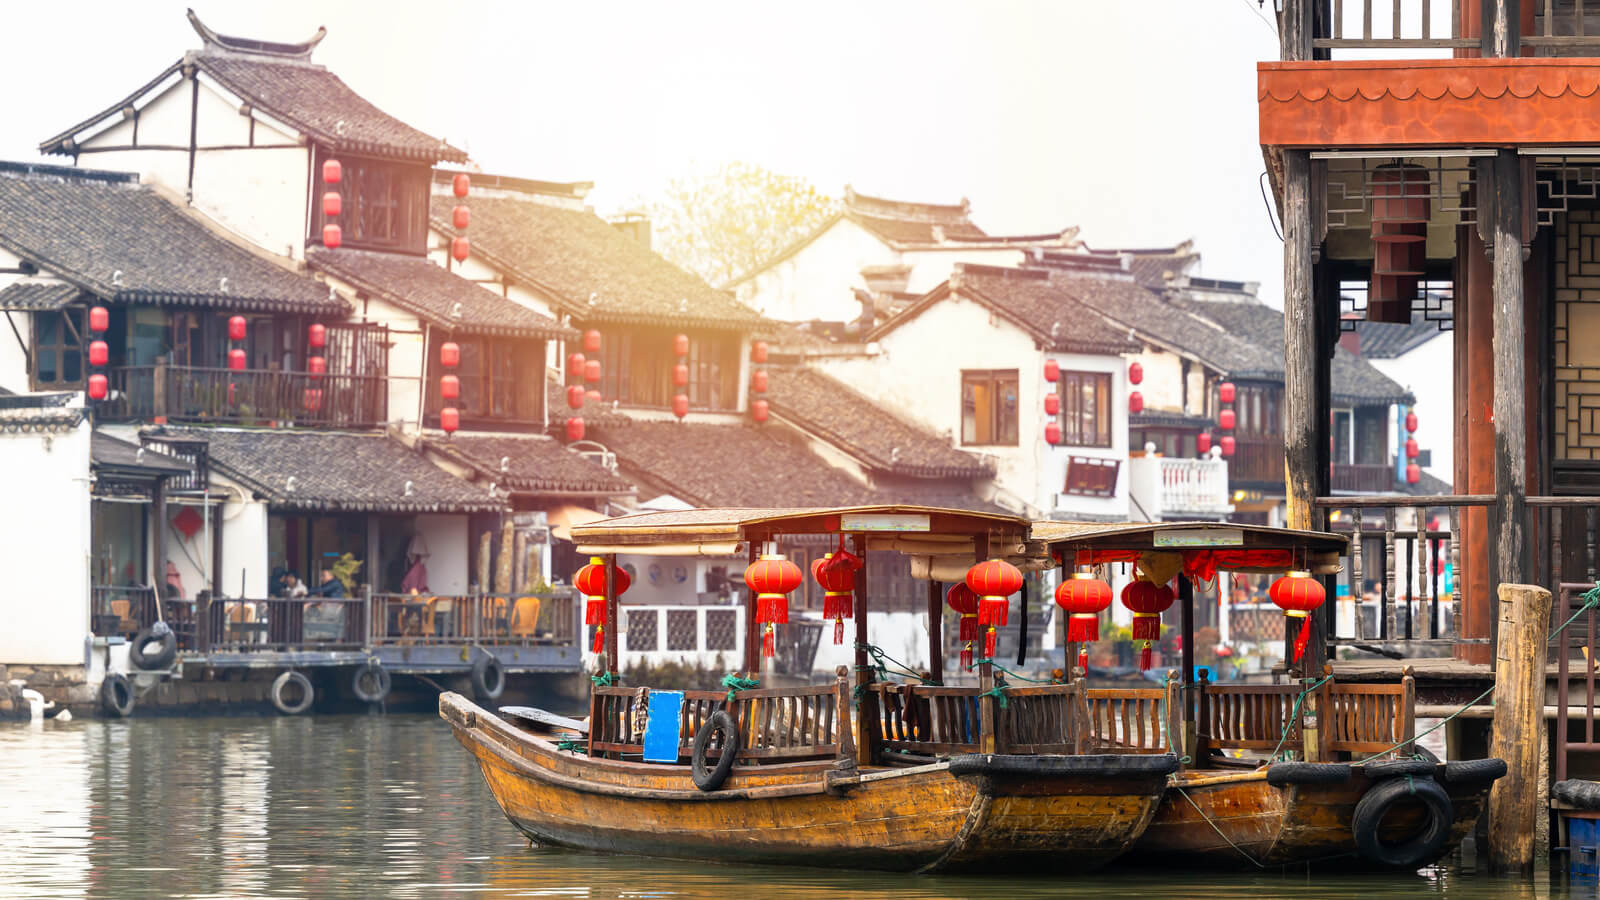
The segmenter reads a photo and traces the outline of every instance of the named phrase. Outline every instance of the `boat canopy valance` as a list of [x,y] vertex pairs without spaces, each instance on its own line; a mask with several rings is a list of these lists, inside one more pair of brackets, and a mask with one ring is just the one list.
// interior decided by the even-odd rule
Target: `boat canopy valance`
[[1066,566],[1138,561],[1151,554],[1170,554],[1183,557],[1184,570],[1207,582],[1218,571],[1274,573],[1296,568],[1324,574],[1339,571],[1339,558],[1346,550],[1348,539],[1343,535],[1245,524],[1206,522],[1176,522],[1111,524],[1046,521],[1033,524],[1030,539],[1043,545],[1055,562]]

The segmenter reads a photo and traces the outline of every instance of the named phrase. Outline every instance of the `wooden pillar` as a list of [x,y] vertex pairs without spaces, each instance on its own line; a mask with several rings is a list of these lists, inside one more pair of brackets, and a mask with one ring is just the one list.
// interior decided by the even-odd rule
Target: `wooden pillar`
[[1500,611],[1493,700],[1494,715],[1489,756],[1505,760],[1508,774],[1494,783],[1489,800],[1489,859],[1491,868],[1500,872],[1530,870],[1533,864],[1535,831],[1539,810],[1539,767],[1545,732],[1543,716],[1546,644],[1553,595],[1539,586],[1503,583],[1498,589]]
[[1287,520],[1289,528],[1312,528],[1318,462],[1316,408],[1318,348],[1313,285],[1310,158],[1306,150],[1284,150],[1283,220],[1284,226],[1285,465]]
[[1311,40],[1313,35],[1313,17],[1316,0],[1285,0],[1279,18],[1280,52],[1282,61],[1308,60],[1312,58]]
[[1482,51],[1485,56],[1500,57],[1513,57],[1520,54],[1520,32],[1523,19],[1520,0],[1483,0],[1483,19],[1486,25],[1481,36]]
[[1196,716],[1198,708],[1198,694],[1194,680],[1195,671],[1194,640],[1194,585],[1187,575],[1179,574],[1178,579],[1178,603],[1180,607],[1181,625],[1182,704],[1184,719],[1182,756],[1194,757],[1195,746],[1194,741]]
[[[1465,494],[1491,494],[1495,492],[1493,400],[1493,282],[1489,246],[1483,235],[1491,230],[1487,220],[1493,181],[1490,164],[1479,164],[1475,201],[1480,225],[1464,225],[1457,232],[1458,253],[1455,285],[1454,372],[1454,491]],[[1495,580],[1489,510],[1481,506],[1456,511],[1457,543],[1452,555],[1458,558],[1453,587],[1458,604],[1458,634],[1464,638],[1492,639],[1495,630],[1493,585]],[[1454,656],[1469,662],[1487,664],[1493,660],[1488,644],[1457,645]]]
[[[996,710],[993,697],[980,697],[979,707],[980,719],[980,752],[995,753]],[[994,688],[993,668],[988,655],[983,652],[984,633],[980,626],[978,638],[979,646],[976,658],[984,660],[978,664],[979,687],[980,692],[988,692]],[[990,550],[990,539],[986,534],[975,536],[975,563],[989,560]]]
[[875,696],[867,687],[873,683],[872,671],[866,647],[869,643],[868,614],[868,587],[870,567],[865,535],[856,535],[852,541],[852,549],[862,561],[862,566],[856,573],[854,605],[857,647],[855,657],[857,683],[860,693],[857,709],[858,761],[861,766],[871,765],[874,760],[878,737],[878,708]]
[[605,555],[606,611],[606,621],[607,629],[604,642],[605,668],[615,677],[619,672],[618,650],[619,646],[619,632],[622,626],[620,615],[620,601],[616,590],[617,580],[616,554]]
[[928,614],[929,656],[929,670],[935,681],[942,684],[944,677],[942,622],[943,612],[943,594],[941,582],[929,579],[928,585],[927,610]]
[[[166,593],[165,556],[165,544],[167,531],[166,494],[166,478],[159,478],[154,480],[151,493],[151,519],[149,552],[150,556],[150,582],[156,601],[158,618],[164,618],[164,612],[161,608],[161,603]],[[147,626],[151,623],[142,623]]]
[[[225,635],[226,623],[226,604],[221,604],[224,562],[222,533],[223,523],[223,502],[220,500],[205,511],[211,520],[211,573],[209,591],[204,594],[205,599],[197,603],[197,649],[203,653],[210,652],[213,636],[212,618],[216,618],[216,637],[221,638]],[[212,605],[216,603],[216,612],[212,611]]]
[[[759,678],[761,670],[760,645],[760,627],[756,620],[757,616],[757,605],[754,594],[747,585],[744,600],[744,662],[745,678]],[[751,538],[748,548],[748,564],[753,565],[760,556],[760,542]]]
[[1526,379],[1523,356],[1527,353],[1522,244],[1522,162],[1514,150],[1500,150],[1492,161],[1493,183],[1493,352],[1494,390],[1493,399],[1495,491],[1497,498],[1493,513],[1495,584],[1525,582],[1528,577],[1528,553],[1525,539],[1527,480]]

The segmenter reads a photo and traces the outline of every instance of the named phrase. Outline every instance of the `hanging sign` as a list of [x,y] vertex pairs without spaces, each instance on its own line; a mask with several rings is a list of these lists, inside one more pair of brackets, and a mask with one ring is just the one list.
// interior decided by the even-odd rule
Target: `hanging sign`
[[927,532],[931,530],[930,516],[926,514],[888,514],[846,513],[841,515],[840,531],[849,532]]
[[1158,532],[1154,537],[1153,546],[1166,548],[1179,547],[1208,547],[1243,546],[1243,533],[1241,529],[1221,528],[1209,528],[1201,530],[1174,531]]

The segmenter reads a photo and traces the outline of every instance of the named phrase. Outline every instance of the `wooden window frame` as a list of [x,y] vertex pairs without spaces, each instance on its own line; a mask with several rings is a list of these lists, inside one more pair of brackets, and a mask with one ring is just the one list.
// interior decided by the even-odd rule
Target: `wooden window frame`
[[[81,388],[86,382],[88,364],[85,351],[83,308],[70,306],[55,310],[39,310],[33,312],[30,320],[29,375],[30,389],[38,391],[73,389]],[[61,321],[59,342],[46,345],[40,343],[41,321],[45,316],[59,316]],[[55,353],[57,378],[50,381],[42,381],[39,376],[40,349]],[[77,357],[79,377],[74,380],[64,379],[68,354]]]
[[[332,154],[320,147],[315,154],[307,246],[321,245],[323,225],[338,224],[342,231],[342,246],[423,255],[427,252],[431,172],[427,166],[375,158]],[[329,185],[322,180],[322,162],[336,157],[343,167],[339,184]],[[331,190],[341,195],[341,214],[333,220],[323,215],[322,197]],[[381,233],[374,233],[372,226],[381,222]]]
[[1068,463],[1063,493],[1071,495],[1110,498],[1115,497],[1121,459],[1071,456]]
[[630,328],[625,330],[602,330],[602,348],[599,354],[603,374],[600,386],[603,402],[615,401],[626,406],[670,410],[676,387],[672,384],[673,368],[677,363],[672,340],[679,333],[687,334],[690,344],[686,363],[689,369],[688,395],[691,409],[706,411],[739,412],[740,373],[743,355],[741,335],[733,332],[682,332],[675,329]]
[[[962,446],[1020,446],[1020,382],[1018,369],[972,369],[961,371],[961,377],[958,409],[960,438]],[[971,438],[968,434],[967,423],[968,385],[989,387],[989,435],[984,435],[979,427],[980,419],[976,410],[977,398],[974,393],[973,428]],[[1007,383],[1018,400],[1017,409],[1013,410],[1008,435],[1006,431],[1004,395]]]
[[[1061,430],[1061,443],[1065,446],[1112,448],[1114,441],[1114,412],[1111,407],[1112,378],[1111,373],[1079,370],[1072,371],[1062,370],[1057,381],[1057,390],[1060,397],[1060,412],[1058,418]],[[1083,412],[1077,404],[1083,395],[1072,386],[1083,384],[1086,380],[1092,382],[1098,403],[1098,410],[1103,411],[1103,431],[1097,427],[1094,435],[1086,435],[1082,426]]]
[[[545,419],[546,392],[542,377],[545,367],[545,342],[538,339],[516,339],[473,336],[453,337],[461,349],[461,365],[452,371],[438,365],[436,352],[428,361],[426,419],[435,423],[445,403],[439,393],[440,377],[448,371],[460,379],[461,396],[455,403],[463,425],[506,423],[521,425],[542,425]],[[531,403],[531,409],[524,416],[514,406],[524,399]],[[532,373],[542,373],[537,384],[522,384],[523,379],[532,379]]]

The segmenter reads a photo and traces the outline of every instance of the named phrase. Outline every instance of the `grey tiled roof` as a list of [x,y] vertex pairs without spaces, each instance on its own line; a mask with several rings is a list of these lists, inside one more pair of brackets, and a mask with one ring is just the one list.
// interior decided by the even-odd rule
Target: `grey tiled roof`
[[327,287],[223,239],[151,189],[118,174],[15,163],[0,163],[0,246],[99,297],[115,302],[203,306],[226,310],[280,312],[344,316],[350,311],[342,299],[330,296]]
[[634,491],[630,483],[548,437],[540,436],[465,436],[458,434],[448,440],[429,440],[429,447],[458,460],[479,472],[483,480],[496,482],[501,488],[518,492],[554,495],[587,494],[628,494]]
[[491,497],[486,485],[473,484],[449,474],[397,440],[378,434],[257,430],[193,429],[173,432],[207,440],[209,464],[228,477],[242,483],[277,508],[401,513],[502,511],[508,507],[503,498]]
[[80,289],[73,285],[59,282],[16,282],[0,290],[0,309],[15,310],[57,310],[67,305],[80,295]]
[[[1410,324],[1398,324],[1360,320],[1355,323],[1355,331],[1358,336],[1360,355],[1370,359],[1387,359],[1399,357],[1438,337],[1442,333],[1438,321],[1429,320],[1420,315],[1413,315]],[[1447,317],[1454,314],[1452,301],[1444,300],[1444,313]]]
[[[493,196],[473,194],[465,202],[471,213],[470,237],[474,252],[516,278],[549,292],[579,322],[623,321],[667,325],[696,325],[745,330],[761,320],[757,313],[697,277],[681,269],[586,210],[570,209],[502,193]],[[455,198],[434,196],[430,213],[435,227],[447,231]]]
[[349,249],[309,248],[306,261],[312,268],[333,275],[415,314],[433,325],[460,333],[539,338],[572,338],[579,333],[543,314],[508,299],[418,256]]
[[[949,280],[952,290],[997,310],[1031,333],[1049,348],[1059,351],[1110,354],[1138,351],[1140,345],[1131,337],[1128,329],[1109,322],[1083,300],[1091,291],[1074,279],[1040,269],[1023,269],[960,264]],[[1121,282],[1107,282],[1106,292],[1149,294],[1129,279]],[[904,315],[914,315],[915,306]]]
[[96,468],[107,468],[138,472],[154,476],[173,476],[190,474],[192,467],[185,461],[150,448],[144,448],[97,431],[91,435],[91,459]]

